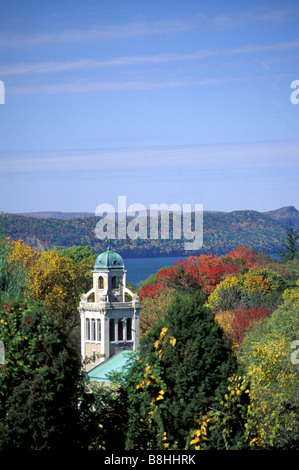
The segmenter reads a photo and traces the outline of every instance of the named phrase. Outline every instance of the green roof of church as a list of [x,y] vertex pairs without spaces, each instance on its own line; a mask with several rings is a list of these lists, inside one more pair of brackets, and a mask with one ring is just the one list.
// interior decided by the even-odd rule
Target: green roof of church
[[119,254],[111,250],[110,245],[109,243],[108,245],[108,250],[97,256],[94,266],[94,270],[118,269],[123,269],[125,268],[123,259],[122,258]]
[[123,372],[127,367],[132,354],[134,354],[134,352],[130,350],[124,350],[105,361],[89,371],[87,374],[87,376],[90,380],[104,382],[109,382],[109,377],[110,373],[115,372]]

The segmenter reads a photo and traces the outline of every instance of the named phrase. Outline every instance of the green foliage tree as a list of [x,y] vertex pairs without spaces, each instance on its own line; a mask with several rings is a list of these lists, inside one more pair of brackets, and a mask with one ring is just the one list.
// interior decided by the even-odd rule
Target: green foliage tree
[[53,450],[74,445],[79,431],[77,424],[79,420],[78,399],[80,369],[80,361],[76,350],[68,343],[65,335],[51,316],[47,313],[42,305],[24,300],[15,301],[11,300],[0,307],[0,340],[5,344],[5,364],[1,366],[0,385],[0,449],[48,449]]
[[178,292],[167,312],[164,321],[159,321],[142,340],[139,358],[130,370],[124,385],[128,402],[127,406],[129,415],[126,444],[128,449],[139,448],[147,449],[168,448],[185,448],[190,430],[195,424],[196,416],[201,412],[205,412],[225,390],[228,378],[235,369],[236,363],[226,346],[221,334],[220,328],[216,325],[208,308],[204,306],[204,299],[201,292],[194,294]]
[[24,272],[8,262],[9,254],[9,244],[2,231],[0,238],[0,339],[5,345],[5,363],[0,365],[0,450],[8,450],[19,449],[26,450],[41,449],[46,450],[87,449],[92,438],[96,433],[94,422],[93,404],[89,393],[86,392],[80,372],[80,358],[77,350],[70,342],[60,324],[47,311],[42,303],[34,302],[26,297],[24,290],[25,277]]
[[118,385],[119,377],[114,380],[111,376],[109,389],[103,384],[88,382],[88,394],[85,398],[85,403],[88,403],[85,421],[87,428],[85,433],[87,436],[90,450],[100,450],[110,452],[123,452],[125,445],[125,438],[128,416],[120,392],[119,394]]
[[291,227],[286,232],[286,237],[284,243],[283,241],[283,246],[284,250],[281,254],[281,258],[284,260],[294,260],[294,259],[297,255],[297,247],[296,245],[299,238],[299,235],[297,231]]
[[92,268],[94,263],[97,255],[94,253],[91,247],[87,245],[88,246],[75,246],[59,250],[59,252],[62,256],[71,258],[76,264],[79,264],[83,262],[83,261],[87,263],[90,267],[91,270]]
[[248,377],[234,374],[228,380],[227,393],[212,406],[207,413],[200,415],[197,423],[197,427],[190,432],[190,440],[188,444],[188,450],[241,450],[248,449],[249,445],[244,441],[244,437],[246,429],[246,418],[249,405],[248,392],[249,394],[248,383]]

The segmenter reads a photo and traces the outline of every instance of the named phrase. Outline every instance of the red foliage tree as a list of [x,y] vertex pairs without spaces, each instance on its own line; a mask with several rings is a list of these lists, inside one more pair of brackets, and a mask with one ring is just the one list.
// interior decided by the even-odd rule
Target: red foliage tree
[[176,288],[180,288],[186,290],[202,288],[204,295],[209,296],[220,282],[228,275],[233,274],[243,273],[257,266],[256,257],[253,251],[245,247],[240,247],[220,257],[211,254],[209,255],[203,254],[199,256],[191,256],[185,259],[180,260],[175,263],[172,268],[166,268],[160,271],[157,276],[157,283],[152,286],[143,286],[140,292],[141,301],[145,296],[154,297],[161,289],[165,289],[169,287]]
[[271,311],[261,306],[257,308],[251,307],[247,308],[239,307],[235,310],[231,326],[232,326],[232,332],[231,336],[234,343],[238,346],[240,346],[245,336],[246,332],[255,322],[268,317],[272,315]]
[[235,265],[223,264],[222,260],[215,255],[200,255],[199,257],[191,256],[187,259],[178,261],[174,266],[175,268],[180,266],[187,273],[188,273],[192,280],[197,282],[198,286],[202,286],[203,292],[208,296],[215,289],[216,285],[220,282],[229,274],[237,274],[238,271]]
[[187,290],[193,288],[198,289],[202,285],[202,281],[196,268],[186,263],[186,260],[180,260],[174,264],[173,268],[169,268],[164,270],[159,273],[157,277],[158,281],[164,288],[169,287],[176,288],[178,287]]
[[152,285],[148,285],[142,286],[141,291],[140,289],[139,297],[141,301],[146,297],[149,297],[154,298],[159,291],[161,290],[162,286],[159,284],[156,284]]
[[221,262],[224,264],[233,265],[237,268],[238,272],[243,273],[249,270],[249,269],[253,269],[258,267],[257,257],[251,249],[244,246],[241,246],[220,257]]
[[166,268],[160,271],[157,276],[157,283],[153,286],[143,286],[140,292],[140,298],[141,300],[146,296],[154,297],[157,292],[168,287],[184,289],[184,290],[197,289],[201,288],[206,296],[210,295],[220,281],[221,282],[228,274],[238,274],[238,267],[233,263],[229,264],[228,262],[224,263],[221,258],[219,258],[215,255],[205,255],[203,254],[198,257],[193,256],[177,261],[172,268]]

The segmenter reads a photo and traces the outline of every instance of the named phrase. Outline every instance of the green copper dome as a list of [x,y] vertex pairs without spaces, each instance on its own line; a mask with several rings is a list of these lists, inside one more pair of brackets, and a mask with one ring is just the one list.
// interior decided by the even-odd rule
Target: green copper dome
[[117,253],[112,251],[110,247],[110,244],[108,244],[108,248],[106,252],[101,253],[96,259],[94,266],[94,270],[103,270],[110,269],[108,270],[115,269],[124,269],[124,263],[122,257]]

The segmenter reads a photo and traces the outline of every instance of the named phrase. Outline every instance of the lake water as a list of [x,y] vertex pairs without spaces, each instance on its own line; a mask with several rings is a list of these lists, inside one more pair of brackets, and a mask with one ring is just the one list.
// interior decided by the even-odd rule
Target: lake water
[[148,278],[151,274],[155,274],[160,268],[167,266],[172,266],[176,261],[180,259],[184,259],[184,257],[157,257],[155,258],[130,258],[124,259],[125,268],[127,271],[127,282],[132,284],[137,288],[139,282]]

